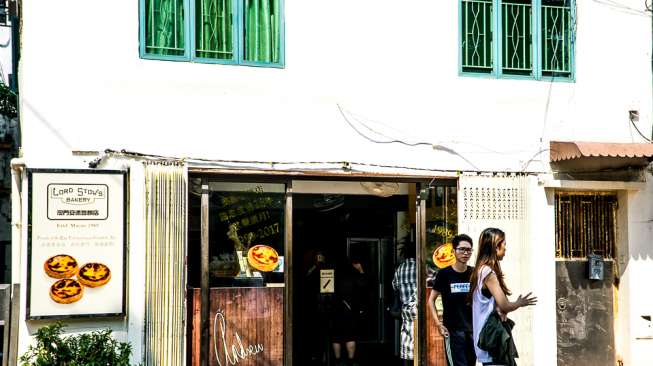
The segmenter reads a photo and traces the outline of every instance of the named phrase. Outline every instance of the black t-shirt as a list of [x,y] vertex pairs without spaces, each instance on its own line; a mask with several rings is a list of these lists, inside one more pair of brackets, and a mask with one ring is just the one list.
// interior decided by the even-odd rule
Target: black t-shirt
[[450,330],[459,330],[472,331],[472,307],[467,303],[467,298],[470,288],[470,278],[474,267],[468,266],[466,271],[462,273],[456,271],[450,266],[438,271],[432,288],[442,295],[444,309],[443,320],[444,325]]

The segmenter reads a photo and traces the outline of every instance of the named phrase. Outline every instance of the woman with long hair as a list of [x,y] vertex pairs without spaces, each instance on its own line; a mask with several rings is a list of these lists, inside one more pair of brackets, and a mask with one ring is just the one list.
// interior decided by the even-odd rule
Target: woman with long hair
[[530,293],[524,296],[520,295],[513,303],[506,297],[512,294],[506,285],[500,262],[504,258],[506,251],[505,233],[501,230],[496,228],[487,228],[481,233],[478,243],[478,252],[475,266],[470,281],[471,285],[470,294],[472,302],[473,326],[474,345],[477,358],[483,365],[497,365],[492,359],[488,352],[478,347],[479,335],[491,313],[495,310],[505,322],[506,314],[525,306],[535,305],[537,298]]

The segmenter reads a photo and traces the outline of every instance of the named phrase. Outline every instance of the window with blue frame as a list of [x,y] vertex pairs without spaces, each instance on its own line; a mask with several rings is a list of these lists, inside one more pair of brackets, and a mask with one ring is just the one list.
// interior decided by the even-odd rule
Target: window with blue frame
[[235,64],[259,66],[284,67],[284,57],[283,0],[140,0],[141,6],[140,52],[142,58],[214,63]]
[[575,35],[575,0],[460,0],[460,70],[462,74],[538,79],[553,79],[573,80],[573,62]]

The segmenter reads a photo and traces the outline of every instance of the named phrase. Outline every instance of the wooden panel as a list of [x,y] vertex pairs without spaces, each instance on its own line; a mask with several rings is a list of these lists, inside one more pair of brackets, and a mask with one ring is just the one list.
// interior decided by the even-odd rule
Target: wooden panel
[[208,359],[210,365],[273,366],[283,366],[283,288],[263,288],[214,288],[210,290],[210,304],[209,337],[205,340],[201,338],[199,330],[199,310],[194,310],[200,308],[200,289],[193,289],[193,295],[192,366],[199,366],[199,357],[195,352],[203,341],[207,343],[209,351]]
[[[444,345],[444,340],[435,326],[434,320],[430,310],[425,311],[426,319],[426,330],[427,344],[426,365],[428,366],[447,366]],[[426,298],[428,299],[430,295],[431,289],[427,289],[427,293]]]
[[202,348],[201,347],[201,304],[200,289],[195,288],[195,289],[188,290],[192,297],[192,326],[191,351],[192,355],[191,360],[191,366],[200,366],[200,358],[199,356]]
[[[201,277],[200,282],[201,290],[199,296],[193,296],[194,300],[196,297],[200,302],[200,326],[199,330],[201,339],[208,339],[209,331],[209,278],[209,187],[207,182],[203,178],[202,185],[201,208]],[[200,343],[199,356],[201,366],[209,366],[208,357],[209,350],[206,343]]]

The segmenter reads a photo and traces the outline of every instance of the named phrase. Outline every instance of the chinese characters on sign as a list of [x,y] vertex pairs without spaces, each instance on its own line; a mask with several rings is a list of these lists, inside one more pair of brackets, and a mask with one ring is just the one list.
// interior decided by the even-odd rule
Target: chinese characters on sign
[[36,170],[28,170],[30,199],[29,218],[28,275],[28,287],[27,310],[29,319],[95,316],[119,316],[125,313],[124,291],[125,221],[126,200],[125,196],[126,172],[122,171],[62,170]]

